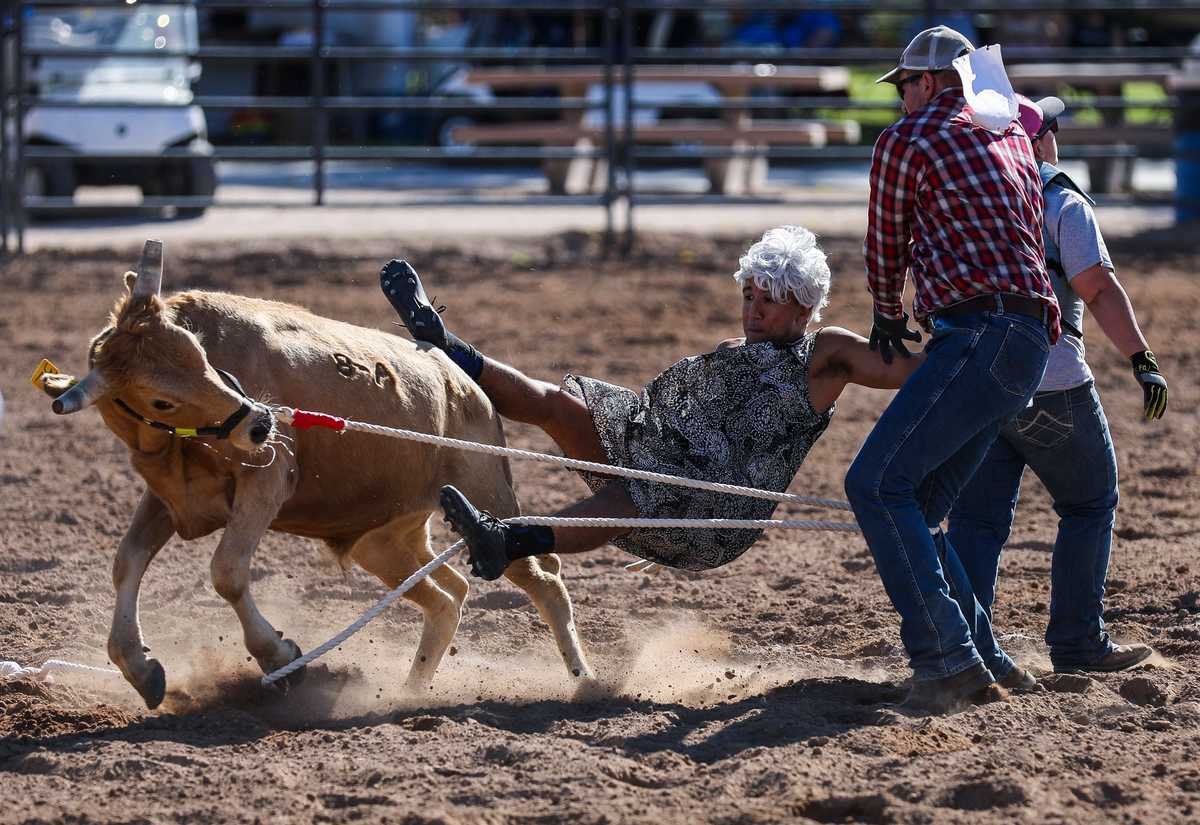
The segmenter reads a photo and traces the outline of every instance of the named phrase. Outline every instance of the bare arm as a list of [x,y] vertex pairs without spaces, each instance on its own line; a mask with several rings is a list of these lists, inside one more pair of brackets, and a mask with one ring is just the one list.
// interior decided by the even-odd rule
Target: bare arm
[[828,327],[820,331],[814,350],[814,359],[810,382],[814,405],[820,410],[831,406],[848,383],[879,389],[897,389],[924,363],[925,355],[919,352],[907,357],[896,355],[890,364],[884,363],[877,352],[870,351],[867,339],[851,331],[837,327]]
[[1071,278],[1070,285],[1085,303],[1110,341],[1126,358],[1149,348],[1138,324],[1127,294],[1113,272],[1099,263]]

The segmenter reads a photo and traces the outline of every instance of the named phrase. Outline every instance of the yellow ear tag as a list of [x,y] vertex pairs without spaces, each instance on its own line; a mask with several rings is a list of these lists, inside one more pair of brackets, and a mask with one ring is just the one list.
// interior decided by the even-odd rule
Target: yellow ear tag
[[59,370],[49,359],[43,358],[36,367],[31,378],[31,383],[35,389],[41,390],[42,387],[39,379],[43,376],[49,374],[61,374]]

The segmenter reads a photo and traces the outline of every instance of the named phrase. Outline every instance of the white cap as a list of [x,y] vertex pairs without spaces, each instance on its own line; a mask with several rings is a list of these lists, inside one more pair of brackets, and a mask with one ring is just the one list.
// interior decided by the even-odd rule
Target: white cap
[[903,70],[914,70],[934,72],[951,69],[954,59],[962,54],[972,52],[975,48],[966,37],[957,31],[943,25],[924,30],[917,34],[903,51],[899,65],[889,72],[877,79],[876,83],[896,81]]

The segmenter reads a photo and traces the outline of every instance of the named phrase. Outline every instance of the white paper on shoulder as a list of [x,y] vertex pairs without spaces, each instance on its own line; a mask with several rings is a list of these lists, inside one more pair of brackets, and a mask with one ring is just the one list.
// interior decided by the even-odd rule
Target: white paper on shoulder
[[994,44],[973,51],[954,60],[953,65],[962,80],[965,97],[973,113],[972,120],[981,127],[994,132],[1003,132],[1017,116],[1018,106],[1016,97],[1004,67],[1000,45]]

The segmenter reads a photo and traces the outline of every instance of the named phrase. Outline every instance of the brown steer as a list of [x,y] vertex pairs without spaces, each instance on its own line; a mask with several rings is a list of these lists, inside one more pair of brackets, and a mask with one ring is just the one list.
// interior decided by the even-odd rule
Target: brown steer
[[[107,652],[152,709],[165,697],[165,672],[158,661],[146,657],[138,617],[138,590],[148,564],[174,533],[191,540],[225,528],[210,565],[213,586],[238,614],[247,650],[267,673],[298,657],[298,645],[281,637],[256,607],[249,590],[251,557],[267,529],[324,540],[340,559],[351,559],[391,588],[432,558],[428,522],[442,484],[453,484],[500,518],[519,514],[507,459],[364,433],[296,430],[275,421],[269,408],[251,398],[270,398],[293,407],[478,442],[504,444],[501,422],[484,393],[438,350],[398,337],[317,316],[300,307],[228,294],[191,291],[161,299],[162,243],[147,241],[137,273],[125,273],[127,293],[117,302],[108,326],[91,343],[88,375],[81,380],[53,373],[41,379],[56,414],[68,414],[95,404],[108,427],[128,446],[133,466],[148,484],[117,553],[113,571],[116,603]],[[458,626],[469,584],[458,572],[444,565],[406,594],[424,612],[424,628],[408,679],[409,687],[427,687]],[[553,633],[568,670],[577,677],[590,677],[556,555],[512,563],[505,575],[528,594]],[[187,428],[208,430],[195,438]]]

